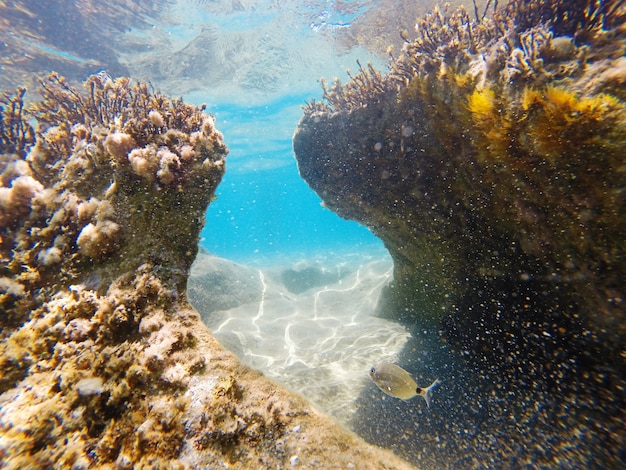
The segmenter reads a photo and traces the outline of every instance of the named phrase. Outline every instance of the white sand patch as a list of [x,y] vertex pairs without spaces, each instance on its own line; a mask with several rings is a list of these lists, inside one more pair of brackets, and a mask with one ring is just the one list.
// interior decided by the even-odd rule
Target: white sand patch
[[[217,339],[236,354],[243,362],[290,389],[300,393],[324,411],[342,422],[347,422],[355,411],[355,401],[368,381],[368,371],[371,366],[382,360],[393,361],[411,335],[399,324],[374,316],[381,290],[392,277],[392,262],[388,257],[374,260],[364,257],[352,256],[319,261],[299,261],[288,266],[255,269],[256,282],[246,284],[256,286],[255,299],[227,309],[204,313],[210,310],[197,302],[193,295],[199,284],[206,286],[202,299],[206,303],[211,296],[205,290],[220,287],[211,284],[210,277],[198,278],[192,274],[190,298]],[[207,263],[214,263],[216,259],[207,255],[199,257],[193,272],[217,274],[214,270],[206,269]],[[306,287],[312,282],[319,284],[301,292],[294,287],[298,281]],[[241,267],[242,275],[249,279],[252,270],[248,267]],[[233,297],[241,296],[234,288]],[[197,263],[204,263],[204,270]]]

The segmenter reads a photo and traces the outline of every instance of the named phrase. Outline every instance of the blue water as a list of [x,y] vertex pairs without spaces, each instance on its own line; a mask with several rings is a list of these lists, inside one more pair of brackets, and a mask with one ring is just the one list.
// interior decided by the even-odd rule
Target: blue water
[[[216,126],[224,135],[224,140],[230,150],[224,179],[217,189],[217,198],[208,208],[205,227],[201,235],[201,245],[215,255],[239,262],[254,262],[278,258],[317,256],[338,251],[359,252],[381,249],[382,243],[365,228],[354,222],[343,220],[320,205],[321,201],[300,177],[292,149],[292,136],[302,113],[301,106],[312,98],[320,99],[322,90],[318,82],[319,78],[348,80],[346,69],[356,69],[356,60],[369,61],[385,66],[383,62],[358,45],[344,49],[335,33],[347,27],[371,7],[370,2],[336,2],[326,0],[304,3],[294,0],[279,4],[266,0],[241,8],[227,4],[189,1],[173,3],[168,13],[147,31],[137,30],[129,34],[133,39],[146,42],[157,41],[153,46],[185,50],[186,45],[205,28],[212,30],[218,38],[213,46],[218,57],[227,56],[234,62],[233,73],[215,74],[213,79],[203,79],[194,90],[182,94],[189,103],[207,104],[207,111],[216,117]],[[267,77],[266,88],[250,87],[250,76]],[[172,94],[176,94],[176,81],[170,83]],[[232,50],[232,41],[240,43]]]
[[[300,177],[292,149],[292,136],[301,113],[300,107],[312,94],[298,96],[284,96],[270,103],[256,106],[243,106],[231,104],[209,104],[209,110],[216,118],[216,125],[223,133],[230,150],[225,177],[217,190],[217,198],[210,206],[206,216],[206,224],[201,236],[201,245],[212,253],[238,262],[265,261],[288,256],[316,256],[321,254],[342,251],[358,252],[382,247],[382,243],[366,228],[354,222],[345,220],[321,206],[321,200]],[[200,96],[189,98],[197,102]]]

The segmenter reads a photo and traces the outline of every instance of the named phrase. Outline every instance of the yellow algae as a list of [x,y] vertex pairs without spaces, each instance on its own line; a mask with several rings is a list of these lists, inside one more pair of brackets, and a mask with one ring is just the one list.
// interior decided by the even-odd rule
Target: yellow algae
[[493,91],[489,89],[476,89],[468,98],[468,108],[475,118],[485,120],[494,118],[494,113],[497,113],[495,102],[495,95]]
[[563,116],[563,118],[574,119],[581,117],[586,114],[590,117],[595,114],[597,118],[601,114],[622,106],[618,97],[605,93],[600,93],[589,96],[580,96],[580,92],[557,86],[549,86],[544,89],[528,88],[525,89],[520,102],[521,107],[524,111],[528,111],[535,107],[541,108],[552,117]]
[[526,141],[529,145],[532,153],[542,155],[552,163],[555,158],[567,156],[572,158],[591,146],[598,147],[607,145],[612,146],[613,139],[609,137],[617,127],[624,114],[624,107],[618,98],[606,93],[599,93],[588,96],[582,95],[580,91],[559,86],[550,86],[543,88],[530,88],[525,89],[520,100],[520,107],[523,113],[521,130],[527,137]]
[[520,102],[520,106],[524,111],[528,111],[532,106],[538,103],[540,98],[541,98],[541,94],[534,88],[529,87],[524,89]]
[[544,100],[545,106],[551,106],[555,108],[560,108],[563,113],[575,117],[580,113],[602,113],[607,111],[616,106],[620,103],[617,98],[605,93],[599,93],[592,96],[585,96],[579,97],[576,92],[561,87],[551,86],[546,89],[544,95]]

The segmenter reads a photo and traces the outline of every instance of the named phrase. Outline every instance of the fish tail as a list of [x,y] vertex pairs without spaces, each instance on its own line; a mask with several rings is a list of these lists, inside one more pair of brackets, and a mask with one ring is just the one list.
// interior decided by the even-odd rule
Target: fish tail
[[420,394],[423,396],[427,404],[428,408],[430,408],[431,400],[431,396],[432,392],[436,387],[440,385],[441,381],[437,378],[431,385],[426,388],[422,389]]

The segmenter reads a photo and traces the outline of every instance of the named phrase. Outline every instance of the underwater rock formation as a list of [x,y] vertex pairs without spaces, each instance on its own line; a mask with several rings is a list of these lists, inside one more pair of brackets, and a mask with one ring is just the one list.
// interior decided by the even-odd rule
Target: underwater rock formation
[[150,90],[148,85],[101,74],[89,77],[83,91],[69,86],[63,78],[54,74],[40,81],[42,98],[26,110],[23,89],[2,99],[0,132],[0,459],[3,468],[223,468],[283,467],[288,464],[358,466],[377,468],[406,468],[404,462],[359,440],[315,412],[305,402],[242,365],[213,338],[186,300],[186,280],[196,253],[205,211],[224,172],[227,149],[212,117],[199,108]]
[[[455,345],[478,370],[506,389],[514,389],[521,383],[564,393],[564,403],[585,402],[589,408],[578,417],[582,422],[599,399],[606,413],[623,417],[625,363],[626,194],[624,156],[626,145],[626,34],[623,2],[514,1],[475,20],[463,8],[450,13],[437,10],[417,22],[415,39],[409,39],[385,76],[367,65],[347,83],[323,84],[323,102],[309,102],[294,135],[294,148],[301,175],[331,209],[344,218],[360,221],[382,239],[395,262],[394,278],[380,312],[409,324],[440,326],[444,339]],[[613,418],[595,421],[592,432],[611,443],[600,452],[604,461],[617,463],[625,434]],[[594,449],[582,449],[571,465],[589,464]]]
[[[216,311],[234,308],[246,303],[260,300],[263,285],[259,278],[258,270],[221,258],[212,255],[201,246],[190,272],[187,290],[187,295],[191,303],[201,315],[210,314]],[[202,304],[202,309],[198,308]]]

